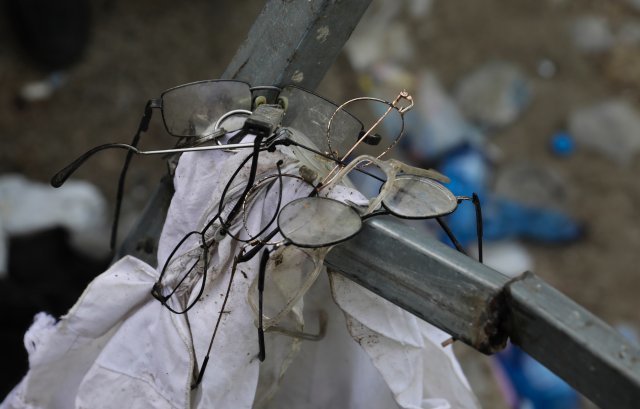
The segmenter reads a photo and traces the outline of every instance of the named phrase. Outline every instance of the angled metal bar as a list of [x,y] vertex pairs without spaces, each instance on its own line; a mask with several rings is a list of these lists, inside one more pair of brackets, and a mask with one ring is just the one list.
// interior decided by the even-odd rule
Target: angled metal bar
[[[491,353],[501,348],[508,337],[595,402],[605,407],[630,408],[640,400],[640,352],[620,337],[614,330],[531,274],[511,282],[501,274],[468,258],[404,225],[388,220],[372,220],[367,223],[357,238],[333,248],[326,260],[328,266],[449,333],[454,337],[485,353]],[[270,85],[296,84],[310,89],[315,88],[333,62],[371,0],[336,1],[332,0],[269,0],[251,30],[249,36],[228,67],[222,77],[243,79],[253,84]],[[156,246],[173,192],[170,180],[164,179],[137,225],[124,242],[119,254],[131,254],[154,265],[156,261]]]
[[[227,79],[240,79],[255,85],[278,85],[293,84],[314,90],[335,60],[369,4],[372,0],[352,0],[346,1],[324,0],[269,0],[251,28],[247,38],[234,57],[221,77]],[[156,265],[157,253],[157,245],[166,214],[173,192],[172,183],[160,183],[146,207],[142,217],[128,234],[116,254],[116,259],[128,254],[136,257],[152,265]]]
[[312,90],[316,88],[334,61],[372,0],[351,0],[347,1],[321,0],[287,1],[268,1],[253,25],[246,40],[236,54],[222,77],[241,79],[257,85],[298,85]]
[[507,286],[506,301],[509,307],[508,330],[512,342],[520,347],[601,407],[605,408],[637,408],[640,401],[640,350],[607,324],[565,296],[531,273],[526,273]]
[[484,353],[492,353],[502,348],[507,337],[594,402],[603,407],[635,408],[640,400],[640,349],[626,341],[618,332],[531,273],[526,273],[512,281],[498,272],[482,265],[408,226],[389,220],[370,220],[355,238],[332,249],[325,261],[327,266],[445,331],[457,339]]
[[505,310],[503,300],[503,287],[509,282],[509,278],[461,254],[433,238],[407,225],[392,219],[367,221],[358,236],[333,248],[325,259],[325,264],[331,269],[344,275],[404,309],[442,329],[453,337],[485,353],[491,353],[503,348],[506,341],[506,334],[500,327]]
[[127,255],[131,255],[153,266],[157,264],[157,246],[164,222],[174,193],[173,180],[169,175],[165,175],[161,180],[158,186],[149,200],[144,209],[142,214],[117,250],[114,256],[114,262]]

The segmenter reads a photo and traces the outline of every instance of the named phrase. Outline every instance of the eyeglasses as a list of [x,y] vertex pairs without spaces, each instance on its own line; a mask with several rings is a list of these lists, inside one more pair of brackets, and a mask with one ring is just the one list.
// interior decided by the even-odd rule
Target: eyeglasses
[[[253,186],[260,152],[265,149],[262,145],[263,135],[257,134],[254,141],[254,150],[242,161],[225,186],[222,192],[217,214],[207,222],[201,231],[193,231],[187,234],[175,247],[165,262],[158,280],[152,289],[152,295],[173,313],[185,315],[195,304],[204,290],[208,268],[208,255],[211,248],[226,235],[231,235],[235,240],[241,241],[238,237],[234,236],[229,229],[230,223],[240,211],[245,198]],[[246,186],[237,188],[235,192],[231,188],[234,181],[239,172],[250,161],[251,171],[247,179]],[[181,294],[190,294],[192,286],[202,276],[201,285],[198,296],[189,300],[181,296]],[[171,270],[186,271],[181,278],[173,277],[165,277],[172,262],[181,264]],[[238,197],[229,211],[227,200],[227,195]],[[280,162],[277,166],[280,175]],[[185,263],[190,264],[189,268]],[[196,237],[198,241],[194,241]]]
[[[374,157],[364,155],[355,159],[334,176],[328,184],[323,186],[328,189],[340,182],[348,173],[364,162],[372,164],[383,170],[387,177],[383,184],[377,197],[370,200],[367,208],[359,210],[348,204],[331,198],[318,196],[304,197],[291,201],[282,208],[278,215],[278,229],[285,240],[277,245],[293,245],[300,248],[313,249],[322,249],[322,252],[308,253],[306,259],[314,261],[291,278],[287,287],[289,298],[280,302],[276,312],[270,312],[258,321],[266,328],[277,325],[280,320],[292,311],[297,302],[316,279],[326,254],[331,246],[347,240],[354,236],[361,230],[364,219],[375,216],[389,214],[408,219],[424,219],[437,218],[454,243],[458,242],[446,226],[439,218],[453,212],[461,201],[469,198],[456,196],[437,181],[447,182],[447,178],[435,171],[412,167],[394,159],[383,161]],[[479,226],[481,218],[479,202],[475,194],[472,200],[476,207]],[[480,226],[478,233],[479,256],[482,260],[482,234]],[[258,280],[264,280],[264,275],[277,274],[262,267]],[[250,302],[254,311],[262,312],[262,307],[253,307],[254,303]],[[260,345],[264,344],[262,332],[259,328]],[[257,287],[254,281],[252,288]],[[297,290],[291,289],[297,285]],[[378,210],[381,206],[384,210]]]
[[[326,149],[325,127],[330,117],[335,124],[334,145],[340,149],[350,146],[363,133],[363,125],[359,120],[345,110],[338,110],[334,103],[305,89],[290,85],[283,88],[272,86],[251,86],[245,82],[234,80],[206,80],[186,84],[171,88],[161,93],[160,98],[148,100],[136,133],[130,145],[122,144],[105,144],[92,149],[52,177],[51,184],[55,187],[60,187],[73,172],[90,157],[100,151],[110,148],[119,148],[129,150],[125,159],[118,183],[115,213],[111,237],[111,249],[115,247],[121,204],[124,194],[124,186],[129,165],[133,154],[161,154],[183,152],[185,148],[189,148],[213,141],[217,141],[223,135],[241,128],[245,116],[250,114],[255,107],[262,104],[274,102],[285,108],[286,113],[282,125],[305,133],[316,148],[322,151]],[[154,109],[160,109],[165,128],[169,134],[180,138],[174,151],[157,151],[145,152],[137,149],[142,133],[147,131]],[[366,143],[375,144],[378,140],[373,136],[368,136]]]
[[[230,289],[239,264],[250,259],[263,249],[257,277],[250,285],[249,303],[256,316],[261,360],[265,358],[264,331],[275,331],[308,339],[318,336],[300,332],[301,299],[315,281],[322,268],[325,255],[333,245],[348,239],[359,232],[365,219],[382,214],[392,214],[402,218],[437,219],[453,211],[464,198],[455,196],[439,183],[448,181],[446,177],[434,171],[412,167],[394,159],[384,161],[374,156],[362,155],[346,163],[355,143],[341,150],[342,160],[334,148],[334,134],[339,128],[346,103],[329,111],[312,114],[327,120],[323,126],[303,120],[291,120],[295,117],[296,90],[286,93],[284,89],[280,94],[285,113],[282,123],[289,123],[291,127],[283,127],[275,138],[256,137],[252,151],[240,164],[227,183],[217,204],[211,208],[212,216],[201,230],[189,233],[176,247],[167,260],[152,294],[174,313],[186,313],[198,301],[204,290],[211,248],[225,236],[245,245],[234,258],[229,284]],[[283,173],[280,162],[276,163],[277,173],[257,177],[255,169],[262,152],[274,149],[276,145],[285,145],[306,154],[301,161],[317,162],[316,158],[330,165],[324,173],[310,170],[307,176]],[[364,172],[383,182],[380,193],[362,208],[325,197],[328,193],[352,171]],[[266,201],[270,193],[275,209],[255,231],[250,230],[248,220],[259,202]],[[412,101],[402,94],[392,102],[382,101],[384,108],[383,118],[396,114],[401,122],[400,131],[390,145],[394,145],[402,134],[404,114],[412,105],[402,107],[397,104],[402,99]],[[297,198],[283,204],[284,178],[309,188],[301,190]],[[221,317],[220,313],[194,387],[201,382]],[[245,182],[232,184],[240,170],[251,162],[251,170]],[[365,140],[379,123],[381,119],[365,132],[360,123],[356,144]],[[385,174],[384,180],[373,175],[362,168],[373,164]],[[170,264],[185,274],[169,278],[164,274]],[[199,280],[201,289],[194,295],[192,290]],[[307,107],[307,110],[322,111],[316,107]],[[326,150],[317,147],[322,141]],[[228,294],[222,305],[221,312],[225,307]],[[270,290],[265,297],[265,286]],[[303,98],[312,98],[304,93]]]
[[[334,123],[336,127],[332,141],[335,147],[341,149],[352,146],[355,138],[360,136],[363,126],[359,120],[345,110],[337,110],[336,104],[310,91],[291,85],[282,88],[271,86],[259,86],[251,87],[248,83],[235,80],[206,80],[178,86],[164,91],[160,98],[148,101],[150,108],[161,108],[163,122],[168,133],[174,136],[188,138],[202,138],[215,134],[224,134],[219,131],[224,128],[225,133],[234,131],[242,127],[242,122],[234,115],[225,117],[229,112],[245,115],[257,106],[266,103],[277,103],[285,109],[285,115],[282,122],[283,126],[295,129],[307,135],[320,150],[325,150],[326,141],[325,134],[328,121],[335,115]],[[221,118],[227,122],[220,122]]]
[[[160,108],[165,128],[170,135],[178,137],[206,137],[218,130],[216,125],[221,126],[218,122],[227,112],[241,110],[250,111],[253,107],[252,89],[249,84],[234,80],[206,80],[181,85],[169,89],[161,93],[160,98],[150,100],[148,104],[152,108]],[[265,87],[257,87],[253,90],[265,89]]]

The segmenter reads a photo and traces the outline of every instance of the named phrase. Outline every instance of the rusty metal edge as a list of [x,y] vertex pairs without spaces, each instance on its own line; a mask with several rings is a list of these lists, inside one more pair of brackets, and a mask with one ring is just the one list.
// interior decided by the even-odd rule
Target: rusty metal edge
[[509,278],[475,261],[416,229],[392,219],[368,221],[356,237],[333,248],[325,259],[325,264],[330,268],[448,333],[454,338],[461,341],[486,354],[494,353],[504,347],[507,336],[503,324],[507,310],[504,301],[503,289]]

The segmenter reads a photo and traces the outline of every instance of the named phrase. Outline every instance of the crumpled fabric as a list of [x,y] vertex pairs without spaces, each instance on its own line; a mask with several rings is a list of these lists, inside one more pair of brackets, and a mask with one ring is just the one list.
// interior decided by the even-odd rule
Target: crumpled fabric
[[[303,341],[280,334],[267,332],[267,360],[261,364],[257,358],[258,348],[255,318],[247,300],[250,286],[257,275],[259,256],[239,265],[202,384],[193,392],[190,387],[205,354],[227,288],[232,261],[241,244],[227,236],[214,246],[203,295],[188,314],[178,315],[171,313],[149,294],[175,245],[190,231],[201,229],[217,210],[224,184],[249,152],[208,151],[182,154],[174,179],[175,191],[158,247],[158,270],[132,257],[125,257],[91,282],[74,307],[58,321],[41,312],[25,336],[31,370],[0,405],[0,409],[79,408],[315,408],[338,407],[363,408],[476,408],[477,403],[449,347],[440,347],[446,334],[338,275],[322,276],[295,309],[301,322],[305,311],[317,312],[322,309],[328,314],[327,334],[321,342]],[[277,160],[283,160],[283,173],[296,173],[299,163],[291,149],[260,153],[257,181],[266,174],[273,174]],[[169,281],[177,279],[197,256],[199,242],[187,240],[168,266],[165,278]],[[248,230],[254,231],[274,213],[275,197],[265,197],[262,202],[255,203],[245,223]],[[283,181],[283,204],[300,195],[301,181],[286,177]],[[334,199],[367,202],[349,187],[337,187],[326,194]],[[246,165],[239,174],[227,197],[231,199],[241,191],[249,170]],[[191,277],[191,297],[196,297],[203,271]],[[229,230],[240,236],[245,225],[237,223]]]

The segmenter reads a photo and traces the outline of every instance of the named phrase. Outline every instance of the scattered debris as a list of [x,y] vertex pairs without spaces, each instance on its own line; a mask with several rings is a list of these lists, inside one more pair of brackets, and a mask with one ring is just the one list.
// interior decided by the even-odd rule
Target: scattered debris
[[633,87],[636,91],[640,90],[640,50],[639,46],[619,45],[612,49],[608,56],[604,69],[606,78],[616,84],[625,87]]
[[[344,49],[354,69],[361,72],[368,69],[376,63],[384,61],[405,62],[410,61],[415,54],[414,43],[411,39],[407,25],[399,19],[404,3],[400,1],[396,2],[382,2],[372,4],[362,18],[359,24],[352,34]],[[411,9],[415,8],[412,2]]]
[[627,0],[626,2],[637,11],[640,11],[640,0]]
[[633,21],[635,22],[627,22],[622,25],[619,29],[617,35],[617,43],[624,45],[640,45],[640,23]]
[[513,64],[501,61],[491,61],[481,66],[460,81],[455,93],[456,99],[463,113],[471,120],[486,128],[500,128],[512,123],[523,111],[528,105],[533,95],[528,80],[522,72]]
[[494,189],[496,194],[501,197],[516,201],[524,205],[542,208],[553,209],[561,209],[566,205],[567,189],[567,183],[560,173],[548,167],[529,162],[523,162],[506,166],[502,168],[497,172]]
[[576,110],[569,117],[569,130],[578,145],[602,153],[617,163],[623,165],[628,165],[640,147],[640,116],[634,107],[627,100],[615,99],[601,102]]
[[615,39],[608,22],[604,17],[598,16],[582,16],[572,22],[570,31],[573,44],[581,52],[593,54],[607,51],[615,44]]
[[[523,244],[515,240],[500,241],[485,243],[483,250],[484,264],[510,277],[515,277],[527,271],[534,271],[534,261],[532,256]],[[471,247],[470,252],[473,257],[477,257],[477,251],[475,247]]]
[[557,69],[556,65],[551,59],[545,58],[538,61],[537,68],[537,72],[540,77],[544,79],[550,79],[554,77],[556,73]]
[[575,143],[574,139],[570,133],[565,131],[556,131],[550,139],[550,147],[553,154],[560,157],[567,157],[571,155],[575,152]]
[[508,402],[510,407],[517,408],[546,409],[558,408],[569,409],[578,409],[580,405],[578,393],[559,377],[520,349],[511,343],[507,348],[496,355],[494,369],[504,395]]
[[78,181],[69,181],[62,189],[54,189],[43,183],[31,181],[21,175],[12,174],[0,176],[0,238],[5,237],[0,242],[0,274],[7,272],[8,261],[7,256],[8,236],[21,235],[37,232],[59,226],[67,229],[75,246],[80,250],[91,254],[104,256],[104,249],[108,248],[105,242],[108,238],[106,218],[106,201],[97,188],[88,182]]
[[31,103],[49,99],[53,94],[65,84],[66,80],[66,75],[62,72],[55,72],[52,73],[42,80],[29,82],[23,85],[20,90],[18,96],[19,101],[26,103]]
[[458,108],[455,102],[445,91],[435,75],[429,71],[425,71],[419,76],[416,86],[416,110],[407,115],[407,137],[402,146],[406,154],[418,162],[424,162],[439,157],[457,147],[466,143],[481,145],[484,141],[484,137],[479,130],[467,121]]

